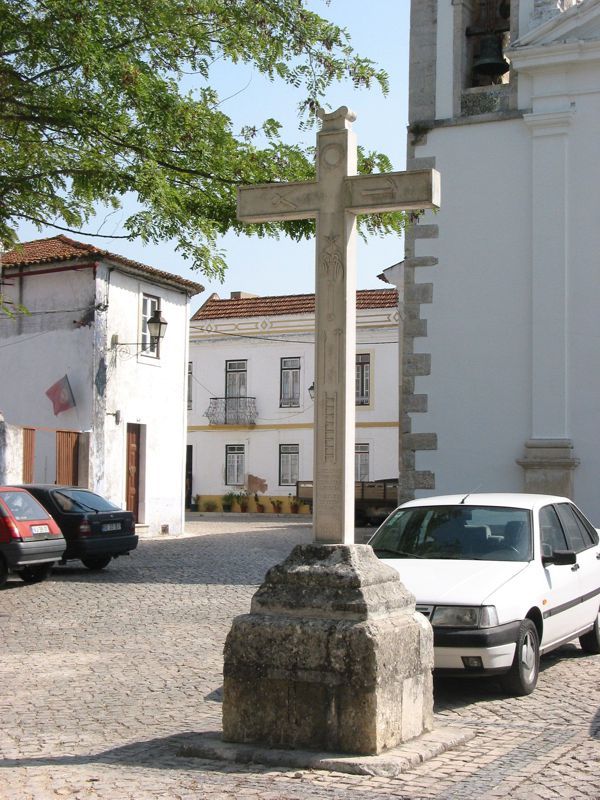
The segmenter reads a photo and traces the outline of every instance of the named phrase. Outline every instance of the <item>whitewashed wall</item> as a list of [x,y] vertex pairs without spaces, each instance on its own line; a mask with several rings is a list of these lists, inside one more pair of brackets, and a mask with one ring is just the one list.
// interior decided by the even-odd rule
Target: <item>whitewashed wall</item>
[[[104,401],[98,399],[98,414],[103,413],[104,435],[103,447],[98,446],[93,467],[97,484],[103,487],[107,495],[118,498],[121,504],[125,503],[126,479],[126,443],[127,423],[142,424],[140,520],[149,526],[151,532],[160,532],[161,526],[168,525],[171,533],[183,531],[185,447],[187,418],[186,389],[189,298],[184,293],[119,271],[113,271],[107,288],[106,343],[107,386]],[[161,313],[168,323],[167,332],[160,346],[160,358],[149,357],[135,344],[141,341],[141,300],[144,293],[160,297]],[[121,343],[134,343],[111,346],[115,334]],[[120,414],[119,425],[114,415],[118,410]]]
[[[0,381],[0,410],[12,425],[33,425],[74,430],[86,430],[92,426],[92,356],[93,331],[90,325],[78,325],[88,308],[94,304],[94,286],[91,268],[74,272],[62,272],[24,278],[20,288],[18,279],[12,278],[6,292],[30,311],[30,316],[14,319],[0,317],[0,366],[2,377]],[[77,406],[54,417],[52,404],[44,392],[67,373]],[[64,313],[38,313],[58,311],[62,309],[69,310]]]
[[[21,293],[16,279],[11,279],[13,295],[32,313],[18,322],[0,318],[0,363],[3,376],[14,376],[0,381],[0,408],[8,423],[49,429],[37,431],[34,481],[55,482],[55,428],[89,432],[89,465],[85,465],[91,487],[123,507],[126,502],[125,490],[127,422],[143,425],[140,519],[155,534],[166,524],[171,532],[181,532],[184,525],[184,477],[187,416],[186,389],[189,302],[185,292],[146,280],[103,261],[94,273],[92,269],[59,272],[24,278]],[[148,358],[140,353],[141,296],[145,293],[160,297],[163,317],[168,321],[167,333],[161,345],[160,359]],[[56,416],[45,391],[67,373],[77,406]],[[85,317],[85,309],[100,305],[94,316]],[[125,344],[111,347],[113,333]],[[120,411],[120,424],[116,423],[115,411]],[[35,313],[60,310],[64,313]]]
[[[436,493],[499,489],[519,491],[522,484],[522,469],[516,464],[530,431],[530,320],[531,316],[530,233],[531,207],[527,179],[530,174],[529,135],[520,121],[443,128],[429,133],[427,148],[419,148],[419,155],[434,154],[443,182],[443,204],[432,220],[439,225],[439,239],[416,241],[416,255],[438,256],[439,266],[419,270],[419,282],[433,282],[433,303],[421,306],[421,314],[427,321],[428,337],[415,339],[415,351],[431,353],[431,376],[417,378],[415,392],[429,394],[428,413],[412,415],[413,432],[437,432],[438,450],[417,452],[417,469],[435,471]],[[518,191],[514,188],[519,174],[525,177]]]
[[[299,444],[299,480],[311,480],[313,471],[313,403],[307,390],[314,380],[314,341],[312,314],[300,318],[276,317],[280,324],[293,332],[272,341],[258,338],[254,340],[230,336],[208,336],[195,333],[194,326],[206,326],[206,321],[192,323],[190,353],[193,364],[193,406],[188,417],[188,444],[193,445],[193,495],[221,495],[236,488],[225,485],[225,445],[244,444],[246,449],[246,472],[265,480],[268,485],[267,496],[285,496],[295,493],[295,486],[279,485],[279,444]],[[357,407],[357,442],[370,444],[370,479],[397,477],[398,424],[397,419],[398,395],[397,330],[394,323],[382,324],[382,310],[360,311],[357,352],[370,353],[372,378],[370,407]],[[247,395],[255,398],[258,414],[255,427],[227,426],[210,426],[205,415],[211,397],[225,397],[225,362],[238,359],[248,359]],[[280,360],[283,356],[301,358],[300,406],[296,408],[279,408]],[[243,320],[226,320],[232,328]],[[258,333],[262,327],[258,319]],[[273,339],[273,332],[265,335]],[[388,315],[391,309],[382,309]]]

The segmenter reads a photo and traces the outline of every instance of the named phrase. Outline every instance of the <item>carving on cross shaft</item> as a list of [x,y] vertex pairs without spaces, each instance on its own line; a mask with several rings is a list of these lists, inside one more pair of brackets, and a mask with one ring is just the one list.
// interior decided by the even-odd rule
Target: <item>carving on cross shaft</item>
[[337,283],[344,277],[344,264],[342,251],[337,244],[339,237],[336,235],[329,235],[325,237],[327,243],[323,251],[322,256],[323,270],[326,276],[331,280]]

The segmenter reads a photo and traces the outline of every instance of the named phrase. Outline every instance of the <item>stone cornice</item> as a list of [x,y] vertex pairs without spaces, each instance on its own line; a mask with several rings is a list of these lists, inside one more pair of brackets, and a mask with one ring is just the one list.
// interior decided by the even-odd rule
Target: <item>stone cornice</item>
[[523,115],[523,119],[528,128],[530,128],[534,136],[555,135],[567,132],[575,112],[569,110],[564,111],[543,113],[531,113]]
[[572,42],[561,42],[511,48],[506,52],[513,67],[517,72],[528,72],[542,69],[563,67],[578,62],[590,62],[600,60],[600,41],[584,41],[580,40]]

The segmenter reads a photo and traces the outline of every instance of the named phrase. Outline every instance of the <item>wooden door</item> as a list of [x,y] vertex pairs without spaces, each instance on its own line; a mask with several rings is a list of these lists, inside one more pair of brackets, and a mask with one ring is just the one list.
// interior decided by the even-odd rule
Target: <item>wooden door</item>
[[127,456],[126,497],[127,509],[133,512],[136,522],[139,520],[139,478],[141,425],[128,423],[127,428]]
[[34,483],[35,448],[35,429],[31,428],[23,428],[23,466],[22,479],[24,483]]
[[76,486],[78,483],[78,463],[79,433],[71,431],[56,431],[56,483]]

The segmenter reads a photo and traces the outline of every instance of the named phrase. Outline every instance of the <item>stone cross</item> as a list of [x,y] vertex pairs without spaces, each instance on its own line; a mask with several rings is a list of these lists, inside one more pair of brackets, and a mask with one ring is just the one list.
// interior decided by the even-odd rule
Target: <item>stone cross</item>
[[316,218],[314,471],[313,476],[313,529],[315,541],[322,544],[347,544],[354,542],[354,494],[356,311],[356,215],[361,214],[439,207],[439,174],[434,170],[426,170],[357,176],[357,139],[350,126],[357,116],[345,106],[332,113],[319,112],[323,125],[317,136],[317,181],[301,183],[274,183],[238,188],[238,220],[253,223]]

